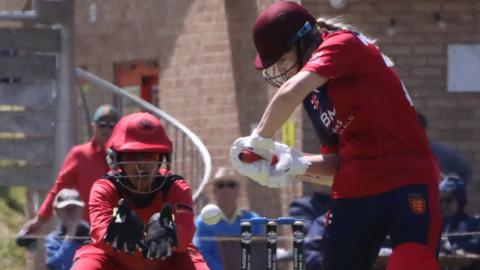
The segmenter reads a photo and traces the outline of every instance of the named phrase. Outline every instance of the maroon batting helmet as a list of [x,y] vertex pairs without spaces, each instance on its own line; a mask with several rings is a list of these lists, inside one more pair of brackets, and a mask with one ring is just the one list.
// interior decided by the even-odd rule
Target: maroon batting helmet
[[254,43],[258,53],[255,60],[255,68],[260,69],[265,69],[271,66],[280,59],[281,56],[288,52],[296,41],[302,37],[302,30],[308,21],[310,25],[310,31],[316,24],[316,20],[302,5],[289,1],[283,1],[271,5],[261,12],[257,18],[254,25],[253,34]]

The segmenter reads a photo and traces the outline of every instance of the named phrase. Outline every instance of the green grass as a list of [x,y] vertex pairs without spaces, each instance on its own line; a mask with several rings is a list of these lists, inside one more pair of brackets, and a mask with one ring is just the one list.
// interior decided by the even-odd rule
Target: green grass
[[25,250],[17,246],[13,237],[20,229],[26,220],[23,211],[25,203],[25,193],[26,189],[23,187],[6,187],[0,186],[0,269],[18,270],[26,268]]

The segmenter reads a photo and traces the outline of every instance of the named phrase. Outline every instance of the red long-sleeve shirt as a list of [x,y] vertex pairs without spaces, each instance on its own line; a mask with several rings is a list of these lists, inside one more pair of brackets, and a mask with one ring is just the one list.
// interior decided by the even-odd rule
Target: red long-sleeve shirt
[[338,136],[341,165],[335,176],[332,192],[332,198],[347,198],[362,197],[382,193],[402,186],[414,184],[436,184],[439,178],[438,170],[435,159],[429,148],[428,140],[419,122],[409,96],[400,79],[394,69],[393,62],[384,55],[362,35],[349,31],[336,31],[331,33],[325,32],[323,36],[323,42],[301,70],[315,73],[330,80],[320,89],[313,91],[307,99],[307,109],[316,129],[325,128],[331,134]]
[[105,149],[98,146],[93,139],[90,142],[72,147],[65,159],[57,178],[38,211],[38,215],[43,218],[51,218],[53,211],[53,201],[58,192],[64,188],[73,188],[78,190],[82,199],[85,203],[83,218],[89,223],[88,204],[90,191],[94,181],[107,173],[109,169],[106,160],[106,153]]
[[[85,246],[81,250],[77,251],[76,258],[86,254],[106,254],[112,263],[125,269],[139,269],[146,270],[161,269],[163,260],[147,260],[143,258],[140,252],[136,251],[134,255],[129,255],[123,252],[114,253],[110,245],[103,244],[103,239],[112,216],[113,209],[118,205],[119,197],[115,185],[107,179],[100,179],[95,182],[92,188],[89,204],[90,204],[91,236],[93,243]],[[173,206],[176,226],[176,232],[178,239],[178,246],[174,252],[183,252],[188,247],[192,245],[192,240],[195,230],[194,219],[194,215],[192,211],[187,209],[193,207],[193,202],[190,188],[188,184],[185,180],[177,180],[172,185],[165,199],[164,198],[162,192],[158,192],[149,206],[144,208],[137,208],[130,199],[127,192],[124,196],[130,209],[136,212],[143,222],[147,224],[150,218],[154,213],[159,212],[165,203],[169,203]]]

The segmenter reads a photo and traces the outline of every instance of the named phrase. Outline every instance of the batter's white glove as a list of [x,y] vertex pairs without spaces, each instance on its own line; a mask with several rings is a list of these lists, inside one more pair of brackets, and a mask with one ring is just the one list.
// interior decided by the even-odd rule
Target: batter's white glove
[[279,161],[269,167],[269,175],[265,185],[269,187],[278,188],[288,186],[292,184],[294,180],[297,175],[303,175],[311,164],[311,161],[306,160],[303,153],[295,149],[288,147],[287,145],[275,142],[275,149],[274,154]]
[[[242,137],[236,140],[231,147],[229,155],[232,166],[237,172],[265,186],[268,177],[272,155],[275,145],[273,139],[261,137],[256,131],[253,131],[251,135],[246,137]],[[255,154],[261,157],[258,161],[250,163],[243,162],[240,158],[240,154],[244,149],[248,149]]]
[[[273,150],[260,154],[256,152],[252,148],[244,147],[248,137],[244,137],[237,140],[233,145],[230,151],[230,158],[233,168],[239,173],[250,178],[262,185],[274,188],[284,187],[293,183],[295,176],[304,174],[311,163],[305,159],[303,153],[284,144],[275,142]],[[240,153],[246,148],[259,156],[259,159],[255,161],[246,162],[240,159]],[[277,161],[272,164],[272,156],[276,156]]]
[[311,162],[305,158],[304,153],[281,143],[275,142],[275,150],[274,154],[278,156],[278,162],[271,167],[269,174],[271,177],[280,174],[284,174],[289,175],[294,177],[298,175],[305,175],[306,171],[311,164]]

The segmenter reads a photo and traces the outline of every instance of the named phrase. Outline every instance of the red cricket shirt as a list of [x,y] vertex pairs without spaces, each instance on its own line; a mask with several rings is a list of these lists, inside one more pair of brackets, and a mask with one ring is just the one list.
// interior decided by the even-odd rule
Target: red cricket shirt
[[341,157],[341,166],[334,179],[332,194],[333,198],[346,198],[366,196],[376,194],[409,184],[425,184],[438,182],[439,174],[435,159],[430,150],[427,138],[420,124],[409,96],[393,67],[393,62],[385,56],[361,34],[348,31],[337,31],[323,34],[323,42],[317,49],[302,70],[312,72],[329,79],[326,85],[314,91],[304,100],[311,101],[308,110],[316,110],[316,115],[309,113],[315,127],[321,125],[333,135],[338,137],[339,153]]
[[93,139],[90,142],[72,147],[66,157],[62,167],[54,184],[50,190],[38,211],[38,215],[44,218],[48,218],[52,215],[53,209],[53,201],[58,192],[64,188],[73,188],[78,190],[82,199],[85,203],[83,218],[89,223],[88,204],[90,191],[93,184],[96,180],[106,174],[109,170],[106,160],[106,150],[97,146]]
[[[110,245],[103,244],[103,241],[108,225],[112,217],[113,209],[118,205],[119,197],[116,188],[113,183],[105,179],[100,179],[95,182],[92,188],[89,204],[90,204],[90,211],[91,229],[90,233],[93,243],[82,247],[76,254],[76,257],[100,255],[106,255],[109,261],[118,266],[122,266],[122,269],[131,269],[154,270],[161,269],[164,262],[160,259],[156,260],[148,260],[144,259],[139,251],[136,251],[134,255],[129,255],[124,252],[115,253]],[[128,193],[125,193],[125,197],[131,210],[136,212],[143,222],[147,224],[150,218],[154,213],[159,212],[165,203],[169,203],[173,206],[178,242],[178,246],[174,252],[182,252],[192,245],[192,240],[195,230],[193,211],[186,209],[193,208],[193,202],[190,187],[185,180],[177,180],[172,185],[164,201],[162,192],[158,192],[149,206],[144,208],[138,208],[129,200]]]

